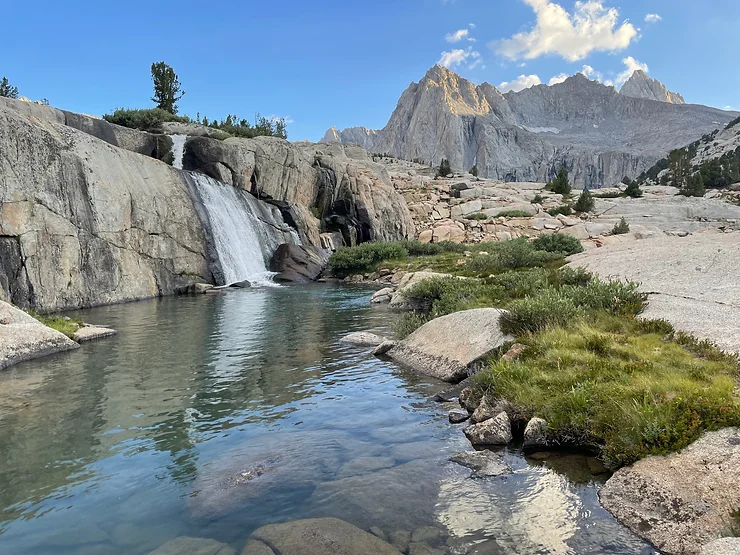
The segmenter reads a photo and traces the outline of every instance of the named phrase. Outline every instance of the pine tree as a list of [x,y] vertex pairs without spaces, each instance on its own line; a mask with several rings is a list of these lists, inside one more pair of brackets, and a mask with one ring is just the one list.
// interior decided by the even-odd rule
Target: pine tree
[[584,190],[579,197],[574,206],[574,210],[577,212],[591,212],[594,208],[595,202],[592,194],[586,188]]
[[164,62],[152,63],[151,71],[154,88],[154,95],[151,100],[157,103],[157,107],[173,114],[177,114],[178,109],[177,103],[184,95],[177,75],[171,67]]
[[437,173],[437,177],[445,177],[452,173],[452,169],[448,160],[449,159],[443,158],[438,169]]
[[686,196],[703,197],[706,192],[704,185],[704,181],[701,173],[698,172],[687,178],[685,186],[680,189],[680,194]]
[[619,235],[629,233],[630,227],[624,217],[622,217],[619,223],[615,224],[612,230],[612,235]]
[[633,198],[639,198],[643,196],[643,192],[636,181],[630,181],[627,185],[625,192],[626,195]]
[[477,165],[473,165],[469,172],[472,175],[476,177],[478,177],[479,173],[478,170]]
[[5,97],[14,99],[18,99],[18,88],[11,85],[8,80],[7,77],[3,77],[0,81],[0,97]]
[[571,187],[568,178],[568,171],[564,168],[560,168],[557,173],[555,178],[552,182],[548,183],[547,188],[553,192],[559,194],[564,195],[568,195],[571,191]]

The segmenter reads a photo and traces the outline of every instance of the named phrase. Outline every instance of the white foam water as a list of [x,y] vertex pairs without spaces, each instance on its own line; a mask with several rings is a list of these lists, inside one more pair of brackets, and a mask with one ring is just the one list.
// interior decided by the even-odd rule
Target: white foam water
[[186,140],[187,136],[183,134],[178,134],[172,135],[170,137],[172,141],[173,167],[182,170],[183,168],[183,161],[185,145]]

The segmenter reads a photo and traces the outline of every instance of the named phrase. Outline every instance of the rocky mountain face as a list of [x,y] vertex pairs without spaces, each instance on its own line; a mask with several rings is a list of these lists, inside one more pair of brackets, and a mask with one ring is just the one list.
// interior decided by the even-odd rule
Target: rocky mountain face
[[[186,173],[159,159],[172,160],[172,140],[166,135],[125,129],[98,119],[25,102],[0,98],[0,299],[21,307],[49,311],[93,306],[174,293],[180,287],[197,282],[214,282],[207,238],[209,231],[198,216],[198,202],[188,185]],[[404,239],[413,233],[413,223],[403,198],[394,190],[386,169],[369,160],[364,150],[354,147],[293,143],[270,137],[219,140],[203,136],[188,139],[185,169],[199,170],[280,207],[286,222],[297,228],[304,245],[321,247],[321,232],[334,232],[339,242],[353,244],[359,241]]]
[[659,81],[649,77],[643,70],[636,70],[627,82],[625,82],[620,89],[620,94],[636,98],[640,98],[653,100],[675,104],[685,104],[685,101],[681,94],[669,91],[665,85]]
[[560,167],[567,167],[576,186],[600,187],[616,184],[625,176],[635,177],[672,149],[688,143],[700,135],[725,124],[738,114],[703,106],[673,104],[628,96],[579,74],[553,86],[540,85],[517,92],[502,93],[488,83],[477,86],[444,67],[434,66],[419,83],[412,83],[402,95],[386,127],[376,132],[355,128],[339,131],[331,129],[323,141],[348,143],[362,138],[362,146],[371,152],[386,153],[409,160],[419,159],[436,166],[445,157],[455,170],[467,170],[476,164],[481,176],[509,181],[549,181]]

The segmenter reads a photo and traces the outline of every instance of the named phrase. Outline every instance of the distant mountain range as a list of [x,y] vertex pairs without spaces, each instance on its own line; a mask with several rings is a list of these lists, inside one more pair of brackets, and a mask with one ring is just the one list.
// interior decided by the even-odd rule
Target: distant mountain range
[[387,125],[381,131],[360,127],[328,130],[321,142],[357,143],[373,153],[388,153],[400,158],[437,165],[446,157],[455,170],[467,170],[476,165],[481,176],[512,181],[542,181],[551,179],[560,167],[566,166],[576,186],[600,187],[614,185],[625,176],[636,177],[673,149],[687,144],[704,134],[724,126],[739,113],[698,105],[687,105],[680,94],[671,92],[661,83],[637,70],[619,91],[578,74],[552,86],[539,85],[516,92],[502,93],[488,82],[477,86],[447,68],[436,65],[417,83],[412,83],[403,93]]

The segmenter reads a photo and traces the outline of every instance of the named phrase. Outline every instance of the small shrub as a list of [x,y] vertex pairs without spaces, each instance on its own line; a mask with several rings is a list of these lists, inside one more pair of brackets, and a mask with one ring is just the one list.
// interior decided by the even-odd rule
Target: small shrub
[[618,235],[625,234],[630,232],[630,227],[623,216],[620,221],[613,227],[612,232],[613,235]]
[[562,258],[562,254],[536,250],[526,238],[519,238],[494,244],[489,248],[490,254],[471,257],[466,263],[466,268],[480,275],[488,275],[511,269],[529,268],[538,267]]
[[549,278],[549,282],[552,286],[559,287],[567,285],[573,286],[584,287],[588,285],[593,280],[593,274],[580,267],[572,268],[569,266],[565,266],[551,273]]
[[559,233],[557,234],[543,235],[538,237],[532,241],[532,246],[537,250],[553,253],[559,253],[566,256],[582,252],[584,249],[579,240],[569,235]]
[[496,217],[513,218],[527,218],[532,217],[532,214],[526,212],[521,210],[505,210],[498,213]]
[[549,215],[555,217],[559,215],[569,216],[572,215],[573,211],[570,205],[565,204],[554,208],[552,208],[547,211]]
[[469,171],[470,174],[476,177],[479,175],[479,171],[478,170],[477,165],[474,165]]
[[189,123],[190,119],[186,116],[178,116],[160,108],[144,109],[129,109],[119,108],[112,113],[104,115],[103,119],[111,123],[133,129],[146,130],[150,129],[163,122],[176,122]]
[[632,198],[639,198],[643,196],[643,192],[639,185],[637,181],[630,181],[627,186],[624,192],[628,196]]
[[621,195],[618,191],[615,191],[611,192],[600,192],[592,193],[593,198],[608,199],[619,198]]
[[423,325],[429,320],[426,317],[413,312],[406,312],[401,315],[395,323],[393,327],[396,336],[400,339],[404,339]]
[[489,219],[487,215],[481,212],[477,212],[477,213],[470,214],[464,217],[466,218],[464,219],[471,220],[481,221]]
[[329,265],[334,273],[339,277],[372,271],[381,262],[387,260],[400,260],[408,257],[408,251],[399,243],[380,243],[370,242],[347,248],[341,248],[334,253],[329,260]]
[[577,200],[574,206],[575,211],[582,213],[586,212],[590,212],[594,210],[595,202],[592,194],[586,188],[581,194]]
[[565,168],[561,168],[557,173],[555,179],[547,185],[547,189],[555,193],[563,195],[569,195],[571,191],[571,187],[568,178],[568,173]]
[[635,315],[642,311],[647,300],[647,295],[638,290],[639,284],[632,282],[624,282],[616,280],[604,281],[595,278],[584,287],[570,286],[561,286],[560,293],[571,300],[576,307],[593,310],[601,310],[615,314],[628,314]]
[[542,204],[545,200],[545,198],[541,195],[539,193],[535,195],[531,202],[533,204]]
[[513,270],[505,272],[494,277],[490,283],[497,285],[505,292],[508,297],[515,298],[519,298],[535,294],[548,287],[548,272],[541,268],[523,270]]
[[445,177],[452,173],[452,169],[448,159],[443,158],[437,171],[436,177]]
[[537,295],[514,301],[508,306],[509,314],[502,319],[502,331],[516,335],[529,332],[533,333],[553,326],[566,326],[575,319],[583,315],[582,310],[577,307],[570,298],[560,294],[555,290],[549,289]]
[[647,334],[657,334],[665,337],[666,336],[672,337],[675,333],[675,329],[671,323],[663,319],[638,319],[636,322],[638,330],[642,333]]

